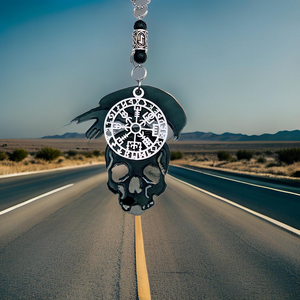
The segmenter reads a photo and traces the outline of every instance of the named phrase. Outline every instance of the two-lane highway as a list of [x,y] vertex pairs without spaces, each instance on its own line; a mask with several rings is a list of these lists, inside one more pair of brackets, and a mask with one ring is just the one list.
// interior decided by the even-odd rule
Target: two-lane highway
[[[141,216],[149,281],[152,299],[298,299],[300,294],[300,241],[299,237],[251,214],[195,189],[168,176],[167,181],[168,187],[164,194],[155,199],[155,206]],[[134,217],[121,211],[116,195],[111,194],[106,185],[107,175],[103,172],[103,166],[91,166],[92,174],[77,181],[66,181],[61,184],[75,183],[71,187],[16,209],[0,216],[0,299],[137,299],[137,285],[134,232]],[[60,178],[61,172],[56,170],[54,178]],[[11,185],[20,179],[16,177],[10,181]],[[73,173],[84,171],[74,168]],[[199,173],[193,172],[196,179]],[[41,173],[35,176],[39,180]],[[35,175],[30,175],[33,182]]]

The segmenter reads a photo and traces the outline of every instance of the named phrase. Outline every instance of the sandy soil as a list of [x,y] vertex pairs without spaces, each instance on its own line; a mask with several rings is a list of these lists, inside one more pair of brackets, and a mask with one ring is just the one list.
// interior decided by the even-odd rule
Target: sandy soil
[[[177,164],[220,169],[263,176],[282,178],[291,178],[296,180],[300,180],[300,178],[296,178],[296,171],[300,172],[300,162],[289,165],[278,162],[276,158],[276,151],[285,148],[300,148],[300,141],[298,142],[172,142],[168,143],[171,151],[181,151],[184,155],[184,159],[172,161],[172,163]],[[9,161],[0,161],[0,174],[9,174],[19,172],[24,172],[41,170],[78,165],[104,161],[104,156],[88,158],[83,155],[78,155],[74,158],[70,159],[65,155],[50,163],[42,160],[38,160],[34,158],[35,152],[44,147],[52,147],[65,152],[69,150],[75,150],[79,152],[85,152],[92,151],[96,149],[104,152],[106,147],[105,139],[103,138],[90,142],[85,139],[0,139],[0,151],[5,152],[11,152],[15,149],[22,148],[27,150],[30,154],[24,161],[18,163]],[[253,158],[249,161],[243,160],[238,162],[235,156],[236,152],[241,149],[253,150],[255,154]],[[217,154],[218,150],[227,150],[232,156],[235,161],[229,162],[222,162],[218,161]],[[256,160],[261,157],[265,158],[266,163],[260,163]]]
[[0,151],[11,152],[16,149],[21,148],[33,153],[39,150],[44,147],[50,147],[58,149],[62,151],[62,152],[70,150],[85,151],[92,151],[96,149],[102,151],[104,151],[106,147],[106,143],[103,137],[101,139],[94,141],[90,142],[86,139],[0,139]]
[[225,162],[221,162],[217,160],[209,159],[202,161],[198,161],[193,159],[185,158],[186,159],[176,160],[172,161],[173,164],[185,166],[195,167],[199,167],[234,172],[236,173],[254,175],[264,177],[274,178],[287,179],[300,182],[300,178],[295,176],[296,171],[300,172],[300,162],[291,165],[279,164],[273,159],[273,163],[271,158],[268,163],[263,164],[257,163],[255,159],[253,159],[249,162],[244,160],[230,163]]

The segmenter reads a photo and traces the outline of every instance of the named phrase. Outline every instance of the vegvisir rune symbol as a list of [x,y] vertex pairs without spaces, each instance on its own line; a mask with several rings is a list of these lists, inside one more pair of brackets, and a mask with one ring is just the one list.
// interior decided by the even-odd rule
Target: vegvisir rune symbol
[[168,124],[165,116],[159,107],[148,99],[134,97],[122,100],[115,104],[109,111],[104,122],[104,132],[107,143],[114,152],[120,156],[128,159],[137,160],[142,160],[150,157],[157,153],[163,146],[166,141],[168,133]]

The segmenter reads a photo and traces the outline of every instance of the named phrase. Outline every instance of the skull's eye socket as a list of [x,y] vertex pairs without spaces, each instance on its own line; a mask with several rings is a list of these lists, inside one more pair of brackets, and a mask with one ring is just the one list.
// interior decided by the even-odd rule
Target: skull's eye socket
[[129,170],[126,164],[116,164],[112,169],[112,178],[114,182],[123,182],[129,178]]
[[151,183],[156,184],[158,184],[160,180],[160,176],[161,174],[159,168],[158,168],[155,166],[149,165],[144,168],[143,173],[147,179],[151,181]]

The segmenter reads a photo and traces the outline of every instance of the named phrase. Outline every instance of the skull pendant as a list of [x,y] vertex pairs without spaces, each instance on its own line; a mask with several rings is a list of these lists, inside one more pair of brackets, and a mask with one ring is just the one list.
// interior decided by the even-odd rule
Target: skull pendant
[[124,211],[135,215],[139,215],[154,205],[153,195],[159,195],[166,189],[165,176],[168,170],[169,160],[169,150],[166,143],[159,152],[147,159],[136,161],[122,158],[113,151],[107,146],[105,155],[106,159],[106,165],[108,173],[108,186],[111,191],[119,194],[119,204]]
[[101,99],[98,107],[87,112],[77,117],[73,120],[79,123],[92,119],[96,119],[96,121],[86,134],[88,139],[99,138],[104,134],[108,145],[105,154],[108,177],[108,187],[114,193],[119,195],[119,203],[123,210],[132,214],[139,215],[154,205],[153,195],[160,195],[166,188],[165,178],[169,163],[169,151],[166,141],[171,138],[178,139],[181,131],[186,123],[186,116],[178,101],[171,95],[159,89],[147,86],[141,87],[130,87],[110,94]]

